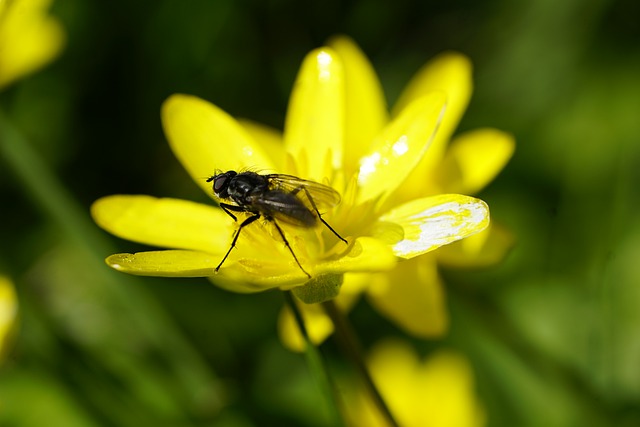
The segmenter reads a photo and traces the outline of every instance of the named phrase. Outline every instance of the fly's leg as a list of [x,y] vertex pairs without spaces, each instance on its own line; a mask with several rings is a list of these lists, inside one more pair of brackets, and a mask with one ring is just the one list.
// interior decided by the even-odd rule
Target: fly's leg
[[304,190],[305,193],[308,199],[320,220],[332,233],[346,244],[348,245],[348,242],[333,229],[322,217],[312,197],[307,188],[301,186],[292,191],[292,194],[297,194],[300,190]]
[[[230,247],[223,259],[215,269],[216,273],[218,271],[229,255],[231,251],[235,246],[238,238],[242,229],[246,226],[257,220],[260,216],[258,213],[253,216],[249,217],[242,222],[235,234]],[[224,208],[222,209],[235,219],[237,218],[233,215]],[[231,205],[225,205],[227,208]],[[233,206],[231,207],[238,208]]]
[[311,279],[311,275],[303,268],[294,252],[291,247],[282,230],[275,220],[272,218],[266,218],[273,223],[278,231],[284,242],[286,246],[292,255],[297,264],[302,271],[303,272],[307,275],[309,279]]
[[245,212],[246,210],[238,206],[228,204],[224,203],[220,203],[219,205],[223,210],[226,213],[235,221],[237,222],[237,217],[230,211],[237,212]]

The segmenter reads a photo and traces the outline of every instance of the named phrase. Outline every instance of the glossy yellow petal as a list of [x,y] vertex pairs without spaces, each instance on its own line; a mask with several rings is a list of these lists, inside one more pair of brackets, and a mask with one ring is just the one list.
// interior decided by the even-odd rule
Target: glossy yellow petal
[[295,161],[297,169],[286,171],[321,183],[331,178],[333,171],[341,169],[342,164],[345,118],[345,85],[343,69],[339,56],[330,48],[320,48],[309,53],[303,62],[295,83],[288,108],[284,135],[286,150]]
[[[333,333],[334,329],[333,323],[325,313],[320,304],[313,304],[309,305],[303,304],[299,304],[299,308],[302,314],[307,332],[311,340],[315,344],[322,343],[325,339]],[[295,319],[289,307],[285,306],[281,311],[278,321],[278,328],[281,340],[284,345],[291,350],[300,352],[305,350],[305,342],[300,332]]]
[[[164,198],[160,199],[148,196],[115,195],[99,199],[92,207],[92,214],[97,224],[114,235],[134,241],[161,247],[185,249],[217,254],[217,261],[213,267],[217,266],[229,248],[238,225],[220,209],[210,206],[182,200]],[[287,277],[286,283],[302,283],[308,279],[297,266],[279,236],[275,235],[269,224],[257,222],[243,229],[235,247],[221,269],[218,278],[222,286],[236,290],[239,282],[251,283],[250,289],[254,291],[276,286],[279,280]],[[304,238],[290,232],[294,228],[283,226],[293,249],[303,263],[307,263],[307,253],[310,248],[304,246]],[[252,282],[256,275],[261,279]],[[306,236],[311,245],[311,239]]]
[[283,171],[284,163],[284,144],[282,132],[273,128],[256,122],[244,119],[238,119],[239,123],[242,127],[251,137],[255,142],[269,157],[275,169],[267,172],[275,172],[279,173]]
[[433,93],[417,100],[403,110],[401,114],[388,125],[374,142],[371,151],[361,159],[358,180],[359,191],[358,196],[358,204],[389,193],[398,187],[423,157],[435,134],[445,108],[445,99],[443,93]]
[[440,264],[448,267],[458,268],[471,267],[483,267],[497,264],[503,260],[515,243],[515,237],[510,231],[496,223],[492,222],[489,228],[479,233],[470,237],[443,247],[434,253],[437,257]]
[[[441,131],[438,136],[438,140],[448,140],[467,107],[473,90],[472,73],[472,64],[466,56],[456,52],[445,52],[435,57],[416,73],[399,98],[393,109],[394,115],[399,115],[401,111],[418,98],[435,91],[445,93],[447,98],[447,110],[441,126]],[[434,151],[442,149],[439,147],[434,147]]]
[[[386,244],[374,238],[368,237],[359,237],[349,249],[347,253],[334,259],[330,259],[320,264],[319,268],[322,273],[365,272],[373,272],[389,270],[396,265],[396,259],[393,253]],[[342,246],[342,243],[338,243],[337,246]]]
[[215,266],[219,263],[220,255],[196,251],[182,250],[165,250],[159,251],[140,252],[132,254],[126,253],[115,254],[108,257],[105,261],[113,269],[129,274],[136,275],[170,277],[207,277],[213,275]]
[[211,185],[205,180],[217,170],[237,170],[249,168],[256,170],[273,170],[274,166],[269,157],[263,150],[238,123],[235,119],[214,105],[194,96],[177,94],[169,97],[164,103],[162,109],[162,121],[165,134],[174,153],[196,183],[208,194],[212,196]]
[[413,101],[433,91],[445,91],[448,96],[449,113],[456,112],[452,117],[461,116],[469,101],[473,87],[471,76],[472,70],[472,65],[468,57],[457,52],[450,51],[441,53],[427,63],[416,73],[398,99],[394,107],[394,115],[398,114]]
[[[411,427],[419,427],[415,421],[419,408],[414,405],[415,400],[422,397],[414,395],[420,390],[416,375],[420,368],[420,361],[416,353],[408,343],[395,339],[390,339],[377,344],[372,348],[368,363],[373,379],[385,401],[394,415],[397,422],[404,426]],[[372,407],[373,413],[377,413],[377,409]],[[377,419],[384,419],[378,414]],[[359,424],[363,427],[367,424]]]
[[394,108],[394,114],[400,114],[414,100],[424,95],[435,91],[445,93],[447,107],[436,135],[427,155],[423,157],[409,177],[407,183],[399,189],[399,200],[410,200],[431,193],[425,193],[424,184],[444,155],[447,145],[467,106],[472,92],[472,64],[466,56],[453,52],[447,52],[438,56],[424,66],[411,81]]
[[[209,279],[217,286],[235,292],[257,292],[277,287],[288,289],[305,284],[309,279],[296,263],[293,257],[275,228],[270,222],[256,222],[243,229],[235,247],[219,271]],[[316,277],[320,275],[315,269],[316,261],[311,254],[316,249],[313,230],[307,230],[281,225],[293,251],[300,262],[309,273]],[[237,229],[237,223],[231,222],[226,242],[225,251],[229,248],[233,236],[232,229]]]
[[[381,341],[372,348],[368,364],[373,380],[399,425],[409,427],[437,426],[464,427],[480,427],[486,424],[486,415],[475,394],[474,375],[469,362],[462,356],[451,351],[440,350],[425,360],[420,359],[413,348],[407,343],[395,339]],[[388,425],[384,417],[372,403],[371,399],[364,390],[360,390],[345,406],[354,421],[354,426],[371,427],[383,427]]]
[[183,200],[136,195],[115,195],[99,199],[92,205],[91,212],[96,223],[102,228],[119,237],[142,243],[161,247],[200,250],[206,252],[217,253],[227,248],[230,242],[230,218],[219,209],[211,206]]
[[415,373],[419,369],[420,361],[416,353],[409,344],[398,339],[386,339],[374,345],[368,358],[368,365],[375,380],[379,385],[396,383],[399,387],[385,387],[390,393],[394,390],[399,391],[408,386],[407,392],[413,391],[417,389],[415,382]]
[[404,233],[401,240],[390,244],[396,256],[404,258],[411,258],[437,248],[441,246],[475,234],[485,229],[489,224],[489,209],[484,201],[470,197],[461,195],[447,194],[418,199],[400,206],[382,216],[376,233],[386,237],[386,229],[391,227],[395,231],[399,225]]
[[513,154],[515,147],[515,141],[512,135],[495,129],[485,128],[464,133],[453,140],[442,161],[437,167],[434,175],[435,179],[444,192],[471,194],[478,192],[494,179],[497,174],[502,170]]
[[[279,287],[283,289],[288,289],[305,284],[309,279],[299,268],[282,243],[274,241],[278,244],[280,252],[275,255],[274,249],[265,250],[263,245],[256,243],[250,256],[243,257],[241,251],[232,255],[216,277],[215,282],[223,287],[234,286],[239,282],[244,282],[260,288]],[[290,236],[288,239],[296,255],[307,272],[313,277],[341,274],[348,272],[373,272],[389,270],[395,265],[396,259],[389,247],[376,239],[368,237],[360,237],[351,245],[347,247],[341,242],[337,244],[338,250],[347,252],[336,254],[335,258],[313,260],[305,255],[304,242]],[[263,248],[257,253],[255,248]]]
[[439,276],[435,257],[431,253],[399,263],[395,269],[387,273],[379,274],[385,279],[377,281],[375,285],[368,288],[368,296],[371,303],[379,312],[409,333],[415,336],[425,338],[439,336],[445,333],[448,327],[448,318],[442,281]]
[[18,304],[16,294],[11,280],[4,276],[0,276],[0,361],[1,363],[10,345],[11,339],[14,332],[18,314]]
[[452,351],[441,351],[431,356],[419,367],[415,377],[419,387],[417,391],[411,398],[413,408],[418,409],[412,415],[416,425],[424,425],[431,423],[435,426],[482,427],[486,422],[486,417],[484,409],[475,395],[474,374],[469,362],[461,355]]
[[58,21],[46,15],[50,0],[16,0],[6,2],[0,2],[4,6],[0,10],[0,88],[14,80],[39,68],[53,59],[60,51],[64,43],[65,36],[63,30]]
[[347,37],[342,36],[331,39],[328,44],[335,51],[343,62],[346,86],[345,150],[344,154],[345,176],[349,177],[357,170],[359,158],[368,152],[374,139],[386,124],[388,120],[387,108],[382,88],[373,68],[364,54],[352,40]]

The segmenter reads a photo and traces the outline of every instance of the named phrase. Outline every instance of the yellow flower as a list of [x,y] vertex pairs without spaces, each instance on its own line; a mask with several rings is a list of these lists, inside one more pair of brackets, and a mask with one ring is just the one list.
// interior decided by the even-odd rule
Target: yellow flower
[[12,334],[14,330],[17,319],[18,308],[16,295],[11,281],[6,277],[0,275],[0,363],[4,358],[10,344]]
[[46,12],[50,4],[50,0],[0,0],[0,89],[14,80],[39,68],[54,58],[60,51],[64,41],[64,33],[58,21],[48,16]]
[[[475,394],[473,372],[465,358],[458,354],[447,350],[441,350],[424,360],[420,360],[411,347],[402,341],[391,340],[379,344],[372,349],[369,359],[369,367],[373,380],[397,423],[404,427],[479,427],[485,425],[485,414]],[[365,389],[355,387],[345,394],[347,413],[351,426],[384,427],[388,425],[384,417],[373,404]]]
[[[329,44],[342,62],[347,83],[346,108],[352,112],[346,134],[348,142],[345,158],[358,159],[369,148],[370,140],[385,126],[390,127],[420,100],[434,93],[444,94],[446,101],[446,110],[431,146],[406,178],[389,175],[384,178],[401,184],[389,193],[380,211],[393,206],[406,206],[409,201],[417,199],[432,199],[440,194],[473,194],[480,190],[494,178],[512,156],[515,144],[512,136],[496,129],[486,128],[466,132],[449,141],[470,99],[472,88],[470,61],[463,55],[452,52],[443,53],[425,65],[411,81],[393,108],[389,126],[384,99],[372,67],[357,46],[346,38],[337,38]],[[502,228],[493,224],[489,229],[430,253],[415,257],[405,257],[396,251],[397,256],[410,259],[399,262],[393,270],[373,275],[345,275],[345,282],[337,302],[342,309],[347,310],[357,301],[357,296],[364,291],[375,308],[407,332],[420,337],[436,336],[445,332],[448,325],[442,282],[438,272],[438,265],[463,266],[487,265],[500,260],[511,245],[511,236]],[[302,309],[310,335],[315,342],[320,342],[333,332],[333,326],[319,306],[303,305]],[[302,339],[288,309],[284,309],[280,322],[281,337],[288,346],[294,349],[302,349]],[[379,220],[387,221],[384,214]]]
[[[489,223],[488,206],[480,200],[456,194],[409,198],[398,204],[396,192],[423,157],[446,113],[444,93],[431,92],[410,101],[394,119],[387,120],[380,89],[366,63],[345,64],[342,54],[333,48],[325,47],[312,51],[304,60],[292,93],[283,136],[268,128],[235,119],[207,101],[188,95],[173,95],[163,104],[162,115],[164,129],[172,150],[194,180],[208,195],[213,196],[211,185],[205,180],[216,171],[243,170],[285,173],[331,186],[342,195],[341,204],[323,213],[323,218],[348,241],[347,246],[323,226],[309,230],[281,224],[294,252],[312,279],[308,279],[297,265],[270,223],[255,223],[243,229],[235,248],[217,275],[213,271],[229,248],[232,235],[239,225],[221,210],[211,206],[173,199],[159,199],[146,196],[112,196],[98,200],[92,208],[93,217],[100,226],[118,236],[172,250],[113,255],[106,260],[111,267],[128,273],[145,275],[210,277],[215,284],[239,292],[254,292],[271,288],[292,289],[307,304],[336,297],[341,285],[353,287],[354,277],[369,277],[371,272],[385,271],[395,267],[397,257],[409,259],[483,230]],[[345,41],[347,48],[356,49],[350,42]]]

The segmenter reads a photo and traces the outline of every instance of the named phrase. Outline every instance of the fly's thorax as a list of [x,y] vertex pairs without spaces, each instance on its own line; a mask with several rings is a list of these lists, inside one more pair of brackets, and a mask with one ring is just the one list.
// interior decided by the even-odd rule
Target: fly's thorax
[[267,190],[267,182],[263,177],[257,174],[249,172],[243,172],[233,177],[229,183],[227,191],[230,198],[240,205],[244,205],[248,203],[250,196],[261,194]]

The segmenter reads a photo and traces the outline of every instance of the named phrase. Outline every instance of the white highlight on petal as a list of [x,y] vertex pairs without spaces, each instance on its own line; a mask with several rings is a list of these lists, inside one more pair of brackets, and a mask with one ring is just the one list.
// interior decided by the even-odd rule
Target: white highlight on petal
[[358,177],[358,181],[362,182],[367,180],[367,176],[371,175],[376,170],[376,166],[380,160],[380,153],[373,153],[371,156],[363,157],[360,163],[360,174]]
[[394,144],[393,143],[392,150],[395,156],[400,156],[408,152],[409,148],[408,143],[408,139],[406,135],[402,135]]
[[379,163],[381,159],[381,155],[378,151],[372,154],[372,155],[362,158],[360,164],[361,164],[359,173],[358,178],[358,184],[361,185],[367,180],[368,176],[375,172],[376,168]]
[[[383,156],[380,151],[377,151],[368,156],[361,158],[360,163],[360,167],[358,177],[358,186],[364,186],[368,180],[371,174],[375,172],[380,165],[389,165],[389,157]],[[407,135],[401,135],[393,144],[391,147],[391,151],[395,157],[399,157],[405,154],[409,151],[409,143]]]
[[330,69],[333,59],[330,54],[322,50],[317,56],[317,62],[319,70],[319,78],[322,80],[328,80],[332,74]]
[[253,156],[254,152],[254,150],[249,146],[245,146],[243,147],[242,148],[243,154],[248,157],[249,157]]
[[478,227],[484,222],[488,223],[489,212],[486,203],[464,203],[448,202],[427,209],[407,218],[419,230],[418,234],[400,241],[393,246],[393,250],[396,255],[401,257],[408,256],[413,256],[477,233],[486,227]]

